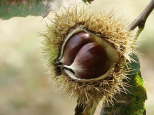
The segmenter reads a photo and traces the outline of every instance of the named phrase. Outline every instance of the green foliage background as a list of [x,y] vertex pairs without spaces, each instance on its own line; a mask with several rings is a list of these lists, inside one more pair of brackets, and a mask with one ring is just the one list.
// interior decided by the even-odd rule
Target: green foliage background
[[19,4],[17,5],[24,4],[29,4],[41,2],[44,0],[1,0],[0,3],[0,5],[8,5]]
[[8,19],[12,17],[19,16],[26,17],[24,16],[31,15],[37,16],[42,15],[45,11],[45,5],[43,4],[43,0],[0,0],[0,17],[4,19]]

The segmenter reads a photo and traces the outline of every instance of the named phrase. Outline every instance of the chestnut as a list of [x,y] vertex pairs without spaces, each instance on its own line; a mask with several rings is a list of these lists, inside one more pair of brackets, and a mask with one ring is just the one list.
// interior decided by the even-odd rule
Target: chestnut
[[[76,56],[76,58],[74,60],[73,64],[71,65],[73,69],[74,70],[75,70],[76,77],[83,79],[89,79],[98,77],[105,73],[109,68],[107,64],[109,61],[107,54],[104,48],[97,44],[98,43],[92,42],[90,43],[88,43],[83,46],[80,50]],[[79,68],[81,69],[78,69]]]
[[96,106],[101,99],[101,103],[106,104],[113,104],[117,98],[116,94],[125,93],[127,88],[128,76],[127,76],[132,69],[126,66],[132,61],[130,56],[134,50],[134,43],[137,42],[133,40],[136,36],[135,31],[129,31],[127,27],[119,17],[118,19],[111,15],[104,12],[94,12],[93,7],[85,7],[80,4],[65,9],[62,8],[53,13],[49,17],[52,22],[48,29],[47,33],[45,35],[45,51],[48,63],[49,63],[49,68],[52,78],[58,83],[57,86],[63,89],[70,96],[74,96],[77,100],[77,104],[80,106],[84,105],[83,109],[84,111],[79,113],[86,115],[93,114]]
[[75,60],[74,59],[76,56],[81,47],[85,45],[85,44],[90,42],[90,36],[89,34],[84,32],[79,32],[81,33],[78,33],[75,35],[71,37],[71,40],[70,38],[66,44],[65,49],[64,47],[63,62],[66,66],[67,65],[73,64],[71,63]]
[[[63,46],[61,50],[61,54],[59,58],[59,62],[61,67],[66,73],[69,76],[74,79],[86,80],[91,79],[96,79],[104,75],[110,70],[113,65],[113,63],[118,59],[113,57],[117,57],[117,55],[113,47],[105,41],[104,42],[103,38],[97,37],[93,35],[89,32],[85,31],[79,31],[81,32],[77,32],[72,35],[64,42],[62,46]],[[116,56],[111,56],[114,55]]]

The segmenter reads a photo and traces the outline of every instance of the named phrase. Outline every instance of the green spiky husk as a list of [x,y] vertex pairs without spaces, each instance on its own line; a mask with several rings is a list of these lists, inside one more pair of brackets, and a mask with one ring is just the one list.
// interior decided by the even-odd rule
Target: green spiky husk
[[[48,31],[45,35],[45,53],[48,58],[50,71],[51,71],[52,77],[54,79],[58,82],[58,86],[62,86],[66,91],[68,93],[73,96],[82,97],[82,101],[84,101],[90,99],[95,99],[95,100],[103,98],[105,103],[110,103],[114,100],[114,95],[121,92],[125,92],[125,88],[128,84],[122,80],[127,79],[126,75],[127,75],[129,69],[127,68],[126,70],[127,60],[130,60],[128,55],[132,53],[134,47],[134,43],[133,39],[134,35],[126,29],[126,26],[119,21],[121,20],[114,19],[114,17],[110,15],[99,13],[101,14],[97,14],[88,10],[91,10],[88,8],[82,7],[74,7],[76,8],[72,8],[64,9],[52,14],[52,17],[51,21],[53,23],[49,26]],[[112,72],[109,74],[107,78],[100,80],[96,81],[84,82],[73,80],[64,73],[58,76],[56,73],[55,68],[55,62],[59,54],[61,46],[63,42],[66,37],[72,30],[81,25],[85,27],[85,29],[86,29],[101,37],[101,36],[105,36],[106,37],[102,39],[105,39],[119,52],[120,58],[118,62],[114,68],[112,68]]]

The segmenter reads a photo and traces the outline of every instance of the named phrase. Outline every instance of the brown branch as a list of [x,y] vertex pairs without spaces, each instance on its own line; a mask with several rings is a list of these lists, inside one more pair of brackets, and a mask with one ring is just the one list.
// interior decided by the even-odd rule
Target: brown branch
[[129,31],[130,30],[134,30],[137,26],[139,28],[137,37],[140,33],[141,33],[144,28],[146,21],[149,15],[150,15],[154,8],[154,0],[151,0],[149,4],[147,6],[137,18],[128,26]]

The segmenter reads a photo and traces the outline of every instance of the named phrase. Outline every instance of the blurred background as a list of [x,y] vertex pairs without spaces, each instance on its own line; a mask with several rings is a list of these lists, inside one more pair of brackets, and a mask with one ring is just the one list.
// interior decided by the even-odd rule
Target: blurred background
[[[42,52],[42,35],[46,30],[48,19],[46,18],[43,19],[41,15],[43,15],[46,11],[45,6],[45,2],[41,4],[27,6],[27,0],[20,0],[23,2],[22,5],[16,5],[17,0],[8,0],[8,2],[4,3],[5,0],[0,0],[0,115],[65,115],[73,115],[73,110],[75,106],[75,100],[70,98],[62,92],[58,90],[48,74],[46,65]],[[142,74],[145,80],[145,86],[147,90],[148,98],[146,102],[147,111],[147,115],[154,115],[154,80],[153,76],[154,72],[154,22],[154,11],[148,19],[144,30],[140,36],[138,42],[138,53],[140,58]],[[114,12],[117,16],[121,17],[128,22],[131,22],[144,8],[148,4],[149,0],[109,0],[95,0],[92,5],[97,8]],[[79,1],[67,0],[57,0],[51,3],[53,8],[56,5],[68,6],[73,3],[77,3]]]

